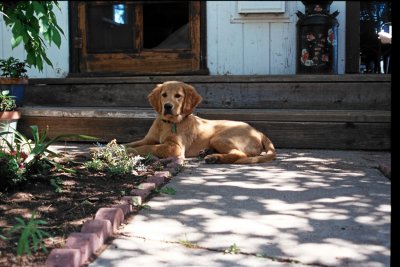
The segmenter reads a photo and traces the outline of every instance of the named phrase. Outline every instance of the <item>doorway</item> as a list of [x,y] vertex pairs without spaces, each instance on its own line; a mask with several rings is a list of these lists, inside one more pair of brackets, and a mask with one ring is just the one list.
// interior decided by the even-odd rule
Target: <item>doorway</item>
[[122,76],[126,75],[161,74],[193,74],[206,72],[205,56],[205,41],[203,21],[205,6],[201,1],[122,1],[118,2],[104,1],[82,1],[76,2],[72,1],[70,5],[71,15],[71,73],[89,76],[106,75]]

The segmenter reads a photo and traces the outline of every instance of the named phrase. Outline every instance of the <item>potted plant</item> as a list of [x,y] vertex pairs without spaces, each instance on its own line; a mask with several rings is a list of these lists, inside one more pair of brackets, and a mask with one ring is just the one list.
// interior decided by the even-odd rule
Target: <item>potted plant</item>
[[26,73],[27,71],[27,65],[26,61],[21,61],[12,57],[7,58],[9,59],[0,59],[0,91],[9,91],[9,95],[15,96],[15,101],[17,106],[22,106],[23,102],[23,98],[26,84],[28,84],[28,77]]
[[21,116],[21,112],[17,110],[16,99],[15,101],[15,96],[10,95],[10,91],[6,90],[0,92],[0,133],[7,133],[1,136],[0,141],[0,150],[5,148],[5,142],[14,143],[14,136],[13,132],[17,127],[17,122]]

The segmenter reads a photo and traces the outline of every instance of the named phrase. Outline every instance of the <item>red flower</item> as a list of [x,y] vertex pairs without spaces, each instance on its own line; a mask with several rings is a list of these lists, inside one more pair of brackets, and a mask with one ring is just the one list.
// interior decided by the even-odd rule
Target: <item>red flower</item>
[[[19,157],[25,160],[28,156],[25,152],[20,152],[19,155]],[[15,157],[16,155],[17,157],[17,151],[11,151],[10,154],[11,155]]]

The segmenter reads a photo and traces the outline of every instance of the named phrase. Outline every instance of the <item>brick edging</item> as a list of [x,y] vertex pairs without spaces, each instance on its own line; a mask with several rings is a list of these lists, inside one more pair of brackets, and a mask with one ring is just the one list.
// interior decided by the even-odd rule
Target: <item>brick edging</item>
[[82,225],[81,232],[74,232],[69,235],[63,248],[58,248],[52,249],[46,260],[45,267],[79,267],[86,263],[94,253],[100,249],[117,230],[128,214],[134,214],[139,211],[134,204],[141,204],[146,201],[154,190],[162,187],[165,183],[179,172],[183,165],[184,160],[179,158],[167,158],[159,161],[165,164],[166,168],[161,171],[156,171],[153,175],[146,178],[145,182],[143,182],[135,189],[131,190],[130,195],[122,197],[119,204],[101,208],[97,211],[94,219],[88,220]]

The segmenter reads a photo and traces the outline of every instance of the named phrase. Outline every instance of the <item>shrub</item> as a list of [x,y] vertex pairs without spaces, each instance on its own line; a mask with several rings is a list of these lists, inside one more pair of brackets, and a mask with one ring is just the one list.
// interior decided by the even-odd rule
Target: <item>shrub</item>
[[142,170],[146,168],[141,161],[145,158],[138,156],[132,156],[128,155],[123,145],[118,145],[115,139],[114,139],[105,146],[98,144],[98,148],[92,154],[92,159],[85,163],[85,167],[93,171],[99,171],[106,172],[111,175],[114,176],[129,174],[137,170]]
[[23,165],[21,165],[17,157],[11,154],[0,151],[0,191],[6,191],[11,188],[13,188],[27,180],[24,174],[25,171]]
[[[31,175],[40,174],[46,174],[53,168],[54,168],[68,172],[72,172],[72,170],[66,168],[52,160],[48,155],[55,155],[57,154],[48,149],[50,145],[64,138],[77,138],[83,140],[97,140],[97,138],[85,135],[71,134],[63,134],[47,141],[48,137],[48,127],[41,136],[38,127],[35,125],[30,126],[33,138],[33,140],[31,140],[21,133],[15,130],[0,132],[0,136],[6,144],[8,148],[8,151],[2,151],[1,153],[3,159],[1,163],[3,175],[0,176],[2,180],[0,190],[7,190],[27,180]],[[2,136],[11,133],[15,134],[15,138],[14,143],[11,143]]]

